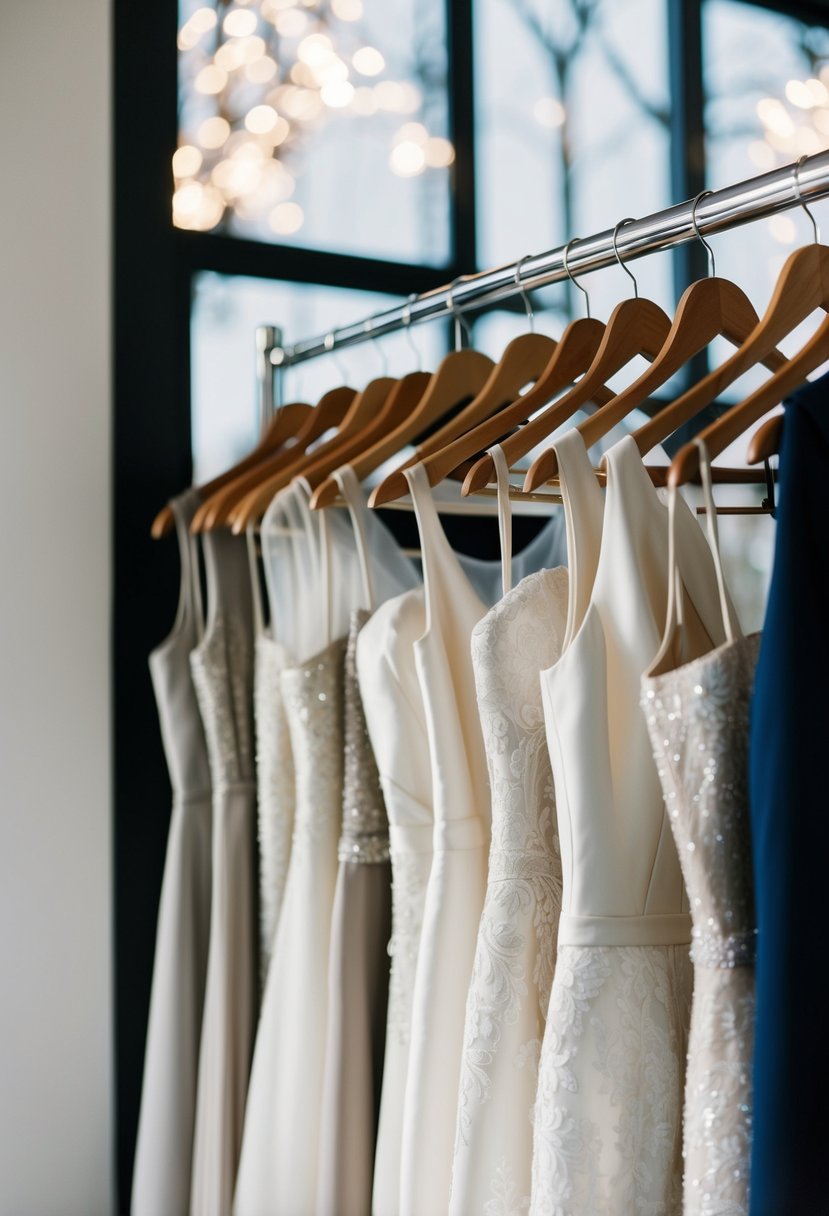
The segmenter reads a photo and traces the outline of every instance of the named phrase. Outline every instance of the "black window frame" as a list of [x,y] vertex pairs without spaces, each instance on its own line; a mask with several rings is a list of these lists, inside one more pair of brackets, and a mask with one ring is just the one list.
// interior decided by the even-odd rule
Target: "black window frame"
[[[456,156],[452,171],[450,264],[438,268],[177,230],[171,225],[171,158],[177,142],[177,0],[140,3],[121,0],[114,5],[113,378],[114,442],[113,608],[113,734],[116,1146],[119,1212],[128,1213],[158,901],[166,846],[170,792],[147,665],[147,655],[170,628],[178,583],[178,563],[174,544],[152,542],[148,529],[158,507],[192,480],[190,412],[190,317],[195,275],[207,271],[400,295],[432,289],[476,267],[473,26],[473,0],[446,0],[449,53],[449,123]],[[675,201],[696,195],[705,185],[702,10],[705,0],[668,0],[669,70],[672,102],[671,191]],[[704,250],[696,241],[674,250],[674,284],[677,295],[691,280],[705,274]],[[829,2],[744,1],[818,26],[829,23]],[[262,323],[279,323],[279,317],[262,317]]]

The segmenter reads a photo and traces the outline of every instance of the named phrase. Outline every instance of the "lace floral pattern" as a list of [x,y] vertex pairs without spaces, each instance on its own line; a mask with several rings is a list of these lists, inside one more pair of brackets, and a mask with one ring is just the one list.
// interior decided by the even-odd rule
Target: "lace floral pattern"
[[492,793],[492,831],[487,888],[466,1008],[450,1212],[482,1211],[493,1216],[522,1213],[528,1210],[532,1148],[532,1116],[537,1080],[537,1067],[555,961],[555,944],[561,904],[561,868],[555,822],[554,789],[546,742],[538,672],[558,658],[567,612],[567,571],[562,569],[531,574],[501,600],[476,627],[471,638],[478,701]]
[[750,830],[747,793],[749,705],[759,648],[759,634],[726,645],[678,669],[642,682],[643,704],[667,808],[691,902],[695,975],[684,1124],[684,1209],[687,1216],[744,1216],[748,1212],[751,1135],[751,1066],[754,1030],[754,916]]
[[680,1110],[692,973],[687,946],[561,946],[559,950],[540,1065],[535,1121],[531,1212],[539,1216],[678,1216],[681,1207]]
[[352,616],[345,660],[345,723],[344,746],[343,813],[342,833],[338,850],[338,860],[365,864],[387,863],[390,855],[388,819],[376,764],[368,733],[358,680],[356,664],[357,640],[361,629],[370,616],[365,610],[356,610]]

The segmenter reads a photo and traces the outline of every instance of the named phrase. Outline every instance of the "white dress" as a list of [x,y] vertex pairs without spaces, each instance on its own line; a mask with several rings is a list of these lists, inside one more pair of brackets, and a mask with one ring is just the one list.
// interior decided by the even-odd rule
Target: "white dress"
[[193,490],[171,502],[181,558],[181,585],[177,617],[170,635],[149,657],[173,799],[158,917],[139,1122],[133,1176],[131,1210],[134,1216],[186,1216],[189,1205],[197,1074],[209,939],[211,875],[211,793],[207,747],[190,671],[190,652],[199,642],[203,627],[197,556],[189,525],[201,499]]
[[458,1104],[450,1210],[453,1215],[525,1213],[529,1203],[532,1157],[532,1117],[536,1095],[538,1063],[554,969],[556,937],[561,903],[561,866],[558,847],[552,774],[547,750],[538,673],[558,658],[567,617],[568,579],[566,568],[546,569],[527,576],[512,590],[509,584],[511,550],[509,522],[508,472],[500,447],[495,449],[502,537],[505,594],[472,631],[472,658],[490,780],[492,833],[486,893],[467,1000]]
[[[434,805],[433,855],[426,893],[412,1004],[411,1044],[405,1094],[401,1159],[400,1212],[405,1216],[430,1216],[448,1209],[466,1002],[486,884],[489,837],[489,797],[486,760],[476,698],[470,648],[471,631],[487,610],[450,546],[440,522],[424,468],[418,465],[405,471],[416,513],[423,557],[427,628],[413,646],[429,741]],[[561,530],[560,519],[554,518],[515,561],[520,566],[547,565],[552,540]]]
[[230,1209],[241,1138],[254,1029],[256,1004],[255,845],[255,792],[252,690],[253,670],[253,631],[249,574],[244,541],[223,532],[203,536],[208,596],[208,614],[204,637],[191,654],[192,673],[207,738],[213,789],[212,826],[212,878],[209,951],[200,1049],[191,1195],[192,1216],[226,1216]]
[[[638,708],[640,678],[659,648],[669,586],[667,509],[650,482],[633,439],[626,437],[606,454],[608,482],[604,507],[580,434],[572,430],[556,445],[568,523],[571,589],[564,654],[541,678],[549,747],[555,782],[564,885],[556,967],[542,1051],[536,1107],[531,1211],[542,1216],[677,1216],[681,1209],[681,1112],[691,988],[689,908],[643,715]],[[704,652],[723,637],[715,574],[705,537],[683,501],[676,518],[678,570],[689,600],[683,636],[689,657]]]

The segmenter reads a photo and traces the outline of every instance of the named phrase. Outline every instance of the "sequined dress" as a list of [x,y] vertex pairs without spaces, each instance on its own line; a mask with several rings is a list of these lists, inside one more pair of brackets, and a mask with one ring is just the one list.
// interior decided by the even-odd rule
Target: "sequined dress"
[[359,609],[353,613],[345,661],[345,700],[343,804],[342,831],[338,848],[339,866],[334,900],[329,961],[329,1004],[321,1124],[317,1216],[363,1216],[371,1210],[372,1182],[384,1055],[389,973],[388,944],[391,932],[391,871],[388,818],[362,706],[356,668],[357,640],[369,613]]
[[195,1216],[228,1216],[241,1140],[255,1019],[256,989],[255,862],[255,796],[252,690],[253,673],[253,631],[250,582],[244,540],[224,533],[207,533],[203,539],[208,598],[208,614],[204,638],[191,655],[192,674],[206,734],[212,779],[212,880],[209,951],[200,1049],[190,1211]]
[[751,1074],[755,1003],[755,923],[747,788],[749,707],[761,635],[737,639],[674,671],[642,680],[642,702],[691,905],[694,984],[684,1116],[684,1211],[687,1216],[743,1216],[747,1213],[751,1135]]

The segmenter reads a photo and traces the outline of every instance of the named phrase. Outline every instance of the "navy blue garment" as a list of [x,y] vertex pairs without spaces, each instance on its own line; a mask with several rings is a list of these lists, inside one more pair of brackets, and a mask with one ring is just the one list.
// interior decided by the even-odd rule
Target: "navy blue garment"
[[750,744],[750,797],[758,929],[756,1034],[754,1064],[754,1120],[750,1216],[819,1216],[829,1212],[829,955],[826,938],[829,883],[829,470],[829,375],[800,389],[787,404],[780,461],[776,544],[773,572],[752,704]]

